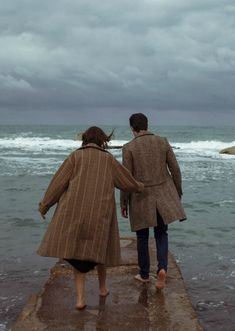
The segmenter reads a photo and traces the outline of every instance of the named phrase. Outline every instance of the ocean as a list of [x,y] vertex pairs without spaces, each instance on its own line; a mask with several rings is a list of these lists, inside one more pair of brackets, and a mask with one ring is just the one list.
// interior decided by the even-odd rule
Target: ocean
[[[185,223],[175,222],[169,226],[169,249],[174,255],[181,269],[188,292],[201,324],[205,330],[235,331],[235,175],[235,156],[218,154],[221,149],[235,145],[235,127],[218,127],[160,126],[150,128],[151,132],[167,137],[173,147],[181,168],[183,180],[183,202],[188,219]],[[53,210],[47,215],[47,221],[43,222],[39,216],[38,205],[52,176],[66,156],[81,145],[76,136],[88,127],[70,126],[0,126],[0,240],[0,331],[6,331],[10,329],[30,294],[39,291],[48,277],[50,268],[54,265],[56,259],[38,257],[36,251],[51,217]],[[114,137],[110,144],[121,145],[133,138],[129,128],[118,126],[103,127],[108,134],[114,128]],[[119,204],[119,194],[117,190],[116,197],[120,231],[122,236],[134,235],[130,231],[128,222],[120,217]],[[121,149],[112,149],[111,151],[117,159],[121,161]]]

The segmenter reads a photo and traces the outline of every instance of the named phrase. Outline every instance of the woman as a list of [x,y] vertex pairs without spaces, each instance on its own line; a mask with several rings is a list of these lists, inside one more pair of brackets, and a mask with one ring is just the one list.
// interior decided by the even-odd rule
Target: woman
[[43,217],[52,206],[57,203],[57,207],[38,251],[39,255],[66,259],[74,268],[75,282],[77,293],[76,309],[85,309],[85,274],[97,264],[100,293],[101,297],[109,294],[105,284],[106,280],[106,265],[111,266],[120,265],[120,247],[115,200],[115,187],[130,192],[141,192],[144,187],[142,183],[136,181],[127,169],[123,166],[105,149],[110,138],[99,127],[90,127],[82,136],[82,147],[72,153],[63,163],[54,176],[39,206],[39,211]]

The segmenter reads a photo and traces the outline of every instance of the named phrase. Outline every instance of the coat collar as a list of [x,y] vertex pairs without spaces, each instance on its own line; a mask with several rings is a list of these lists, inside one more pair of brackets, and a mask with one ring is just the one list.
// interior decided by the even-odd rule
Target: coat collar
[[133,138],[136,139],[144,136],[151,135],[155,135],[149,131],[145,131],[145,132],[139,134],[135,137]]
[[84,149],[90,148],[97,149],[103,152],[107,152],[108,154],[108,151],[107,151],[101,147],[94,143],[90,143],[88,144],[87,144],[83,146],[80,147],[79,150]]

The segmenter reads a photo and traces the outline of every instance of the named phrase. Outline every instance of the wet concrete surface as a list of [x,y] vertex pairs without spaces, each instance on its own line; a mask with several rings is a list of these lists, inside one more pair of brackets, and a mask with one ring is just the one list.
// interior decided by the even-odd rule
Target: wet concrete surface
[[166,289],[162,290],[156,290],[155,285],[156,279],[155,264],[156,266],[154,241],[150,241],[151,263],[152,267],[149,284],[143,284],[133,279],[134,275],[138,272],[137,264],[136,243],[135,238],[121,240],[123,262],[121,266],[108,269],[107,282],[110,293],[105,299],[99,296],[97,275],[95,271],[90,272],[87,277],[86,288],[87,308],[82,311],[77,311],[75,307],[76,295],[73,280],[73,273],[71,267],[63,261],[58,262],[51,272],[51,276],[41,293],[31,296],[11,331],[44,331],[103,330],[128,330],[185,331],[202,330],[187,294],[181,274],[171,254],[169,254],[169,266]]

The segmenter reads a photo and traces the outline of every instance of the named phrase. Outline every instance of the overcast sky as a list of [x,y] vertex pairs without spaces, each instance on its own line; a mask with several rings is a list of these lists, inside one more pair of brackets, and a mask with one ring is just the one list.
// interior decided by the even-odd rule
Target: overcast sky
[[0,0],[0,123],[50,123],[119,124],[126,123],[130,114],[134,112],[145,112],[152,122],[158,124],[235,124],[235,1],[222,0],[44,0]]

